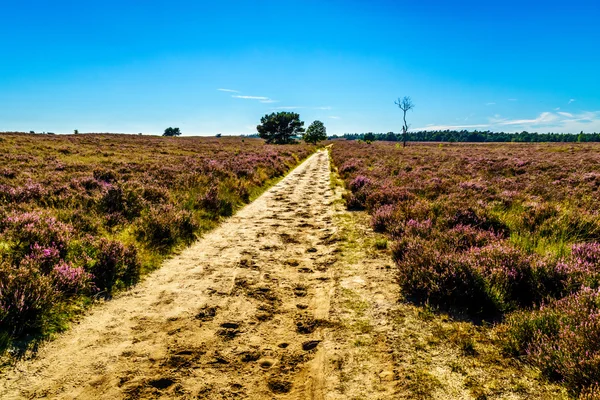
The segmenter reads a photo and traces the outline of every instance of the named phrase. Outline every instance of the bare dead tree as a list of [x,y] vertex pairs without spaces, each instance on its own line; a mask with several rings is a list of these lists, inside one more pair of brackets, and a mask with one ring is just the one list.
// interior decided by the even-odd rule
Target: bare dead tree
[[406,112],[414,108],[414,105],[410,97],[406,96],[401,99],[399,98],[395,103],[403,112],[403,116],[404,124],[402,128],[403,140],[403,147],[407,146],[406,145],[407,139],[407,134],[408,126],[406,120]]

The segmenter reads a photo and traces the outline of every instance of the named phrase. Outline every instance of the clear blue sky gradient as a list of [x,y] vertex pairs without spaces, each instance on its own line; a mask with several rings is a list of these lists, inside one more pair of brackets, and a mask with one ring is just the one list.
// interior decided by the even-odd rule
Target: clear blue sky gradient
[[600,1],[590,1],[348,1],[110,1],[22,1],[4,2],[0,13],[0,131],[113,132],[160,134],[168,126],[179,126],[185,135],[253,134],[262,114],[280,110],[295,110],[307,123],[320,118],[331,133],[401,131],[401,113],[393,102],[400,96],[410,95],[417,107],[407,116],[412,129],[459,128],[502,131],[600,132]]

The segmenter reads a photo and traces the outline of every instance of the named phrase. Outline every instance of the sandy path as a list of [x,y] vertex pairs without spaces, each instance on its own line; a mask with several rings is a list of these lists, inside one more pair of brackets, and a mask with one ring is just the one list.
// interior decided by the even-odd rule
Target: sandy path
[[330,310],[331,299],[339,290],[341,266],[336,265],[337,253],[334,200],[336,196],[331,188],[328,152],[322,151],[315,154],[262,196],[151,275],[133,290],[112,301],[98,306],[79,324],[55,341],[44,346],[36,359],[21,362],[0,380],[0,398],[169,398],[173,397],[219,399],[239,398],[262,399],[275,398],[314,399],[331,398],[336,389],[331,384],[352,365],[334,366],[338,352],[354,340],[352,332],[333,334],[343,328]]

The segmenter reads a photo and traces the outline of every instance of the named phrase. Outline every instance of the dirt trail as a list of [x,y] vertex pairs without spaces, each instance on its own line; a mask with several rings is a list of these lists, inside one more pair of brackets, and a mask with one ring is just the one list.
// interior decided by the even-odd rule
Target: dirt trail
[[150,276],[135,289],[94,308],[87,317],[60,338],[44,346],[35,359],[20,361],[12,370],[5,369],[0,379],[0,398],[105,399],[187,398],[204,399],[300,399],[323,400],[359,399],[568,399],[564,389],[539,381],[538,372],[502,356],[493,339],[493,331],[400,301],[400,295],[385,238],[371,231],[366,213],[345,211],[339,186],[331,185],[328,153],[320,150],[278,184]]
[[[155,272],[133,290],[96,308],[80,323],[58,339],[44,346],[35,359],[21,361],[0,379],[0,398],[161,398],[254,399],[287,398],[296,399],[377,398],[393,392],[394,371],[377,326],[388,326],[385,314],[367,311],[394,302],[396,293],[385,294],[385,288],[370,284],[338,262],[340,248],[335,216],[341,209],[334,201],[340,196],[331,189],[328,153],[320,150],[258,199]],[[366,346],[377,351],[355,352],[355,339],[362,336],[374,337]],[[360,302],[356,304],[346,298],[364,290],[374,290],[373,296],[362,293]],[[364,298],[373,297],[373,303],[366,304]],[[340,307],[332,311],[332,304]]]

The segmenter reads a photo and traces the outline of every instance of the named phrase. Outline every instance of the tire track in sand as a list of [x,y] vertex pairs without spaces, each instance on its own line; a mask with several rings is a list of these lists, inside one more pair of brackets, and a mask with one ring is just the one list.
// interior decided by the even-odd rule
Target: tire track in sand
[[266,193],[149,276],[133,290],[94,308],[90,314],[63,336],[44,346],[35,359],[21,361],[0,380],[1,398],[171,398],[175,397],[219,399],[240,398],[323,398],[325,354],[320,350],[325,331],[332,325],[328,320],[330,299],[334,283],[332,266],[335,260],[333,213],[328,153],[320,150]]

